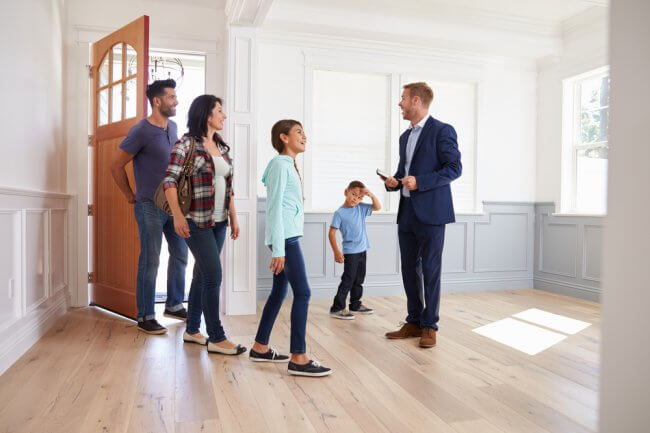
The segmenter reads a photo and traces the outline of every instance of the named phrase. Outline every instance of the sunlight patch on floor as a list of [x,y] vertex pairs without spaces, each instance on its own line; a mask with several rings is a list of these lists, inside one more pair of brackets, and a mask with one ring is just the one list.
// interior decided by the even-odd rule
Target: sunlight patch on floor
[[566,336],[543,328],[510,318],[506,318],[475,329],[472,331],[498,342],[530,355],[534,355],[550,347],[567,338]]
[[511,317],[513,317],[551,329],[566,334],[573,335],[585,329],[592,324],[585,322],[533,308],[516,314]]
[[563,316],[533,308],[513,315],[514,318],[506,318],[472,330],[476,333],[530,355],[535,355],[562,341],[571,335],[577,334],[592,324]]

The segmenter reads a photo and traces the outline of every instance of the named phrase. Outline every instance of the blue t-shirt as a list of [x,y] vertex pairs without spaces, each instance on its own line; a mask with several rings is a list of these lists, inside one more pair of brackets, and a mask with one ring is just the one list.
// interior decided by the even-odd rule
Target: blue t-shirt
[[169,119],[167,130],[151,124],[145,117],[129,130],[128,134],[119,146],[124,152],[134,155],[133,162],[137,201],[148,200],[153,200],[153,196],[158,186],[164,177],[170,160],[171,149],[177,140],[177,125]]
[[366,230],[365,219],[372,214],[372,205],[364,203],[358,205],[350,208],[345,207],[341,207],[335,211],[330,226],[340,230],[343,240],[343,254],[352,254],[364,252],[370,247]]

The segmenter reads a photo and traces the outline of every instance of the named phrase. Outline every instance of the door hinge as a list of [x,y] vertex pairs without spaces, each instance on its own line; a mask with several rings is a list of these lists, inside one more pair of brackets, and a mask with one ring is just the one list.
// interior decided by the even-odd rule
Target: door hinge
[[88,275],[88,283],[93,283],[94,281],[94,274],[93,272],[89,272]]
[[94,140],[95,136],[89,134],[88,137],[88,146],[92,147],[94,143]]
[[88,75],[89,79],[92,79],[93,77],[93,69],[92,65],[85,65],[88,71]]
[[87,215],[89,216],[93,216],[94,214],[94,209],[92,204],[89,204],[88,206]]

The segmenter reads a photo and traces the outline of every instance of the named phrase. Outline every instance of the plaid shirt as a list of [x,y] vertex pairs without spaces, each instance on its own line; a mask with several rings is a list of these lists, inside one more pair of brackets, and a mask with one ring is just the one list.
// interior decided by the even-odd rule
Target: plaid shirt
[[[199,228],[208,228],[214,226],[213,214],[214,210],[215,189],[213,183],[215,169],[213,160],[200,141],[196,139],[194,157],[194,161],[191,178],[192,192],[192,198],[189,216]],[[177,188],[180,175],[190,148],[190,138],[185,134],[173,147],[164,182],[164,189]],[[226,177],[226,191],[224,207],[228,211],[231,198],[234,194],[232,187],[232,170],[230,175]],[[232,167],[232,161],[226,147],[218,146],[224,160]]]

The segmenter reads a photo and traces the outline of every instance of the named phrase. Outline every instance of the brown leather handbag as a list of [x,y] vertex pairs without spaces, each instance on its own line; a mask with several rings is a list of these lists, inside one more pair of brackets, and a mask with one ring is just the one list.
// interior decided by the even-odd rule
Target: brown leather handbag
[[[190,147],[187,155],[177,183],[177,195],[180,208],[185,217],[190,211],[192,199],[192,188],[191,179],[194,163],[195,139],[190,136]],[[172,214],[169,204],[165,195],[164,186],[164,180],[157,188],[154,195],[154,203],[165,212],[170,215]]]

